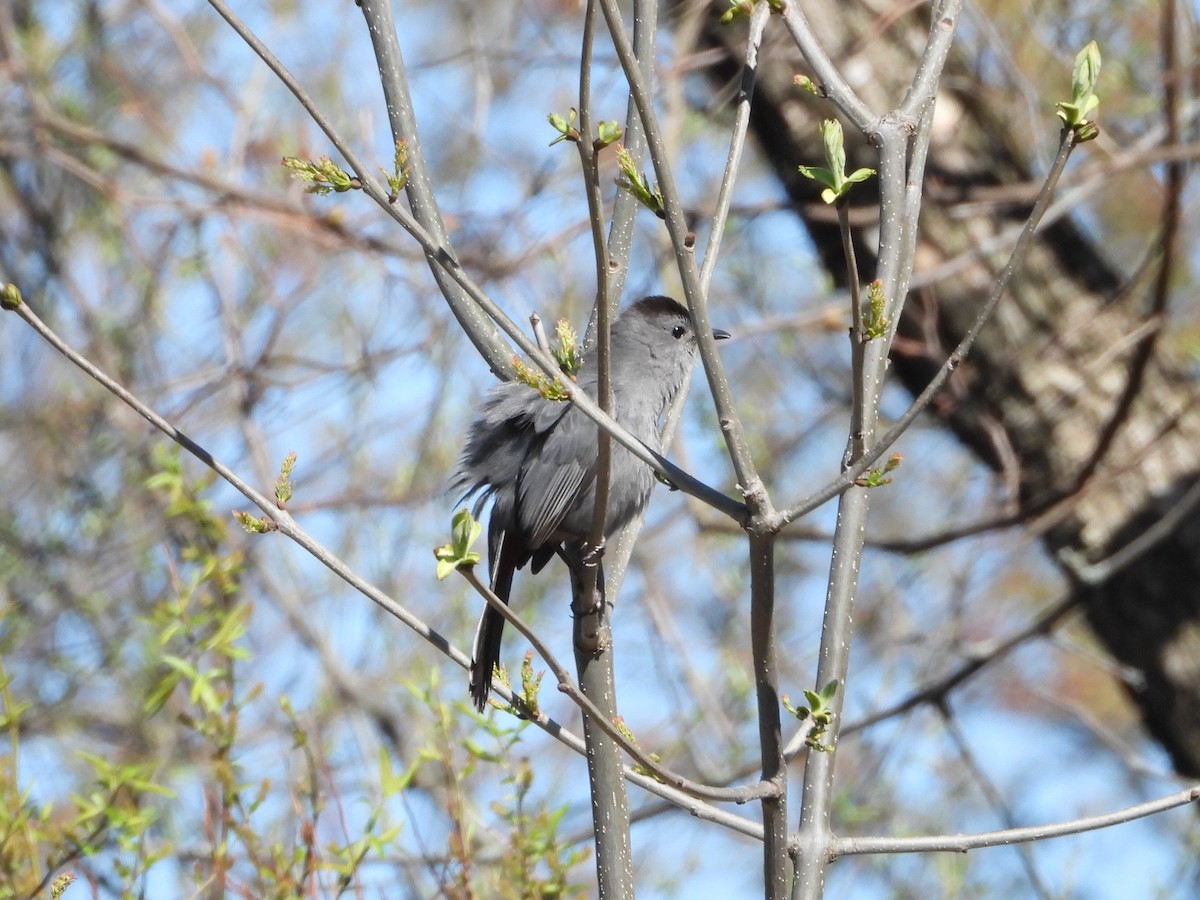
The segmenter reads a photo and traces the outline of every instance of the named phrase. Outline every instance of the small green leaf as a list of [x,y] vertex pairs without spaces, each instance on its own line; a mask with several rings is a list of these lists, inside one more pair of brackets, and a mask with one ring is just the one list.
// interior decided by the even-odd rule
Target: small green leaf
[[9,311],[14,311],[22,305],[23,301],[22,295],[20,290],[15,284],[9,283],[4,283],[0,288],[0,308]]
[[645,173],[639,173],[631,155],[627,149],[618,145],[618,168],[620,173],[617,179],[617,184],[631,193],[644,206],[660,218],[665,219],[666,215],[663,196],[657,186],[652,187]]
[[521,668],[521,683],[522,687],[521,696],[525,710],[530,718],[537,718],[540,714],[540,709],[538,703],[538,696],[542,679],[545,671],[535,671],[532,664],[533,660],[533,651],[526,651]]
[[151,717],[161,710],[181,679],[181,675],[176,671],[170,671],[165,674],[151,690],[143,704],[143,711]]
[[819,86],[808,76],[801,74],[796,74],[793,79],[793,83],[807,92],[815,96],[822,96],[822,92]]
[[805,740],[806,745],[819,752],[831,752],[831,747],[820,740],[833,723],[834,715],[828,704],[837,693],[839,684],[837,680],[831,680],[819,692],[806,689],[802,691],[809,704],[809,707],[794,707],[785,693],[782,698],[782,703],[786,711],[801,721],[811,721],[812,727]]
[[476,541],[482,532],[482,525],[475,520],[465,508],[455,514],[452,521],[451,541],[435,550],[435,555],[437,559],[436,576],[439,580],[443,580],[460,567],[472,566],[480,561],[480,554],[470,550],[471,545]]
[[384,175],[389,187],[389,202],[394,202],[407,184],[410,168],[407,164],[408,151],[406,138],[401,138],[395,144],[394,167],[391,173],[384,171]]
[[315,162],[292,157],[283,157],[282,164],[287,168],[291,169],[295,178],[306,183],[306,192],[324,195],[334,192],[339,193],[362,187],[359,180],[339,167],[328,157],[322,156]]
[[838,120],[824,120],[820,127],[827,167],[798,166],[799,172],[804,176],[817,181],[825,186],[821,193],[822,200],[829,205],[835,203],[847,193],[851,185],[864,181],[875,174],[875,170],[861,167],[847,177],[845,170],[844,137],[842,127]]
[[381,746],[379,752],[379,782],[384,796],[391,796],[407,789],[421,764],[421,760],[415,760],[403,773],[396,773],[392,765],[391,755],[387,748]]
[[293,491],[290,479],[297,460],[297,455],[295,451],[290,451],[281,463],[280,474],[275,483],[275,495],[278,504],[282,509],[292,497]]
[[482,531],[482,525],[474,520],[466,510],[462,510],[454,517],[452,529],[455,546],[465,550],[479,537]]
[[1072,86],[1072,99],[1074,103],[1094,106],[1099,100],[1093,96],[1101,67],[1101,57],[1097,42],[1093,39],[1077,55],[1073,69]]
[[558,343],[556,347],[552,348],[552,354],[562,371],[573,379],[581,369],[583,365],[583,359],[581,355],[576,331],[566,319],[559,319],[556,325],[556,336]]
[[844,148],[844,133],[840,123],[837,119],[824,120],[820,129],[826,162],[839,181],[844,177],[846,159]]
[[868,305],[864,319],[863,327],[864,333],[860,339],[864,341],[881,338],[886,335],[890,327],[891,321],[889,317],[885,316],[886,300],[883,292],[882,281],[877,279],[868,286]]
[[893,479],[886,476],[899,468],[902,463],[902,454],[894,453],[888,459],[884,466],[870,470],[857,478],[854,483],[859,487],[873,488],[880,487],[892,483]]
[[547,117],[549,124],[560,134],[548,146],[552,146],[563,141],[578,141],[580,136],[573,124],[577,116],[577,110],[572,107],[566,117],[554,112],[550,113]]
[[269,519],[262,519],[245,512],[234,510],[231,514],[248,533],[261,534],[275,531],[279,528],[276,523]]
[[812,167],[801,165],[797,167],[801,174],[810,179],[818,181],[830,188],[834,188],[836,184],[836,178],[833,172],[828,169],[821,167]]
[[215,678],[223,677],[226,672],[216,669],[210,669],[193,683],[190,695],[192,702],[202,706],[208,715],[219,712],[221,708],[221,701],[217,692],[212,683]]
[[76,880],[76,876],[72,873],[65,873],[56,877],[51,883],[49,887],[51,900],[59,900],[67,888]]
[[247,602],[234,607],[223,619],[217,631],[204,641],[202,645],[205,650],[215,650],[229,656],[230,645],[244,635],[248,629],[250,615],[253,607]]
[[730,6],[719,18],[720,23],[726,24],[741,16],[749,16],[752,12],[754,0],[730,0]]
[[1087,117],[1099,106],[1099,99],[1095,92],[1101,66],[1101,55],[1097,44],[1093,39],[1076,55],[1072,77],[1072,96],[1070,102],[1061,101],[1056,104],[1056,114],[1063,122],[1066,127],[1076,130],[1077,139],[1081,142],[1093,139],[1100,133],[1097,125]]
[[[613,722],[619,732],[632,746],[641,748],[635,735],[622,716],[615,716]],[[637,773],[657,780],[661,780],[660,776],[641,764],[633,764],[632,769]],[[656,764],[660,762],[661,758],[659,754],[651,752],[646,754],[648,758]]]
[[179,657],[172,655],[165,655],[161,658],[165,664],[189,680],[196,680],[199,676],[198,670],[189,662]]
[[607,147],[618,142],[623,135],[623,131],[616,120],[601,121],[597,128],[597,138],[595,145],[597,149]]
[[527,385],[538,391],[544,398],[558,402],[567,401],[570,396],[559,378],[549,379],[540,371],[529,366],[518,357],[514,356],[512,361],[514,369],[514,380]]

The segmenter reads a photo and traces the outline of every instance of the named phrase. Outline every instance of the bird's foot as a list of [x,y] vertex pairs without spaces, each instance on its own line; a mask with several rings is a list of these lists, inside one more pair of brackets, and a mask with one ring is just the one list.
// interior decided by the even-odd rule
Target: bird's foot
[[593,547],[589,545],[585,544],[583,548],[582,559],[583,564],[588,567],[596,567],[601,561],[605,551],[605,543]]

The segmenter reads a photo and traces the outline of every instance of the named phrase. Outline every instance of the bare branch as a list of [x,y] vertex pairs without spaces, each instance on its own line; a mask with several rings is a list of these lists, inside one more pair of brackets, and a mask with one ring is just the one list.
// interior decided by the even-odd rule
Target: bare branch
[[999,830],[968,835],[951,835],[910,838],[904,837],[858,837],[834,838],[829,849],[834,856],[869,854],[952,852],[964,853],[976,849],[1043,840],[1111,827],[1200,801],[1200,784],[1167,796],[1110,813],[1088,817],[1084,817],[1061,823]]

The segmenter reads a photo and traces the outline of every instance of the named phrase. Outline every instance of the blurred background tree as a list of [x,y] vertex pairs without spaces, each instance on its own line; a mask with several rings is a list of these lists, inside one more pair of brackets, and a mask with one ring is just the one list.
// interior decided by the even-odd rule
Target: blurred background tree
[[[940,100],[914,290],[893,358],[898,379],[885,412],[899,414],[970,322],[1032,201],[1058,135],[1051,101],[1065,93],[1074,51],[1094,37],[1104,49],[1102,135],[1075,158],[1052,222],[1001,312],[930,417],[900,442],[905,466],[875,495],[839,764],[838,833],[967,831],[1072,818],[1164,794],[1200,771],[1200,621],[1192,489],[1197,470],[1190,161],[1195,151],[1194,24],[1190,5],[996,4],[970,5]],[[7,316],[0,332],[0,671],[6,741],[0,808],[0,885],[24,897],[70,870],[102,896],[287,896],[357,887],[377,895],[522,896],[590,884],[585,764],[504,714],[481,723],[465,710],[465,674],[283,540],[228,527],[241,498],[175,454],[136,417]],[[184,1],[14,3],[0,5],[0,270],[62,335],[264,490],[289,449],[299,453],[291,512],[354,568],[466,648],[478,603],[461,585],[436,583],[431,548],[444,541],[453,499],[444,490],[473,405],[492,378],[447,313],[420,251],[357,194],[306,197],[278,160],[328,154],[322,135],[205,3]],[[584,318],[593,293],[590,239],[574,156],[555,146],[544,116],[576,104],[579,10],[572,5],[463,2],[398,7],[417,111],[436,186],[463,265],[513,317]],[[794,166],[819,161],[815,124],[830,108],[791,84],[804,65],[768,26],[749,153],[711,293],[714,320],[737,336],[724,350],[764,477],[786,497],[801,497],[836,475],[845,441],[849,321],[836,228]],[[755,768],[756,748],[739,537],[679,495],[658,491],[617,616],[618,689],[633,732],[673,767],[716,782]],[[1190,895],[1198,883],[1194,813],[1178,811],[1106,832],[964,856],[849,858],[833,869],[829,896]],[[711,5],[677,3],[659,38],[657,97],[701,243],[723,164],[726,117],[745,37]],[[242,11],[349,137],[385,167],[392,153],[363,19],[350,4],[278,3]],[[756,894],[760,849],[633,792],[635,865],[644,896]],[[858,1],[805,5],[855,89],[887,95],[910,70],[925,7]],[[832,515],[829,505],[796,525],[778,560],[783,683],[795,698],[814,678]],[[711,483],[733,490],[710,408],[696,393],[673,457]],[[642,216],[625,294],[678,291],[664,233]],[[519,580],[520,609],[564,652],[571,636],[562,580]],[[613,57],[596,57],[596,115],[623,118],[623,83]],[[869,196],[852,210],[861,255],[874,246]],[[1110,572],[1105,562],[1147,533],[1145,553]],[[947,675],[984,659],[978,673],[938,690]],[[552,715],[574,722],[565,700],[543,696]],[[851,165],[873,165],[870,148],[850,146]]]

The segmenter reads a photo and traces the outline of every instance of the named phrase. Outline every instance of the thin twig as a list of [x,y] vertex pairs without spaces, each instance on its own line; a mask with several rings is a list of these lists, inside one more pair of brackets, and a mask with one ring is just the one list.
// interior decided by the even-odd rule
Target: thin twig
[[[600,189],[598,156],[593,137],[594,131],[591,110],[591,81],[593,41],[596,21],[595,0],[588,0],[585,13],[580,62],[579,136],[575,143],[579,154],[591,228],[596,282],[594,306],[597,372],[597,403],[605,414],[612,413],[610,332],[613,304],[609,303],[607,249],[604,231],[603,203]],[[589,541],[590,547],[597,548],[603,544],[611,476],[611,438],[602,432],[599,436],[593,513]],[[584,598],[590,605],[596,597],[599,566],[586,566],[583,574]]]
[[751,13],[748,29],[746,51],[741,80],[741,87],[737,97],[734,122],[727,159],[710,225],[708,242],[700,272],[700,289],[707,296],[717,261],[733,197],[733,190],[740,167],[745,146],[753,97],[757,79],[758,55],[770,9],[769,3],[757,3]]
[[783,7],[783,20],[787,29],[816,76],[821,91],[849,120],[860,132],[867,133],[873,131],[877,116],[866,106],[827,55],[800,8],[801,4],[794,2],[784,2]]
[[829,850],[835,856],[874,854],[922,853],[943,851],[965,853],[974,849],[1007,845],[1019,842],[1032,842],[1097,830],[1155,815],[1168,810],[1200,801],[1200,785],[1195,785],[1182,791],[1113,812],[1054,824],[1024,827],[972,834],[917,837],[846,837],[834,839]]
[[[640,204],[629,191],[618,190],[615,196],[607,243],[610,310],[614,313],[622,294],[627,274],[635,221]],[[648,80],[653,78],[659,7],[657,0],[633,0],[634,29],[632,43],[642,77]],[[627,100],[625,123],[622,142],[636,168],[641,168],[646,142],[634,99],[630,95]]]
[[[847,270],[848,290],[851,307],[851,326],[849,334],[851,354],[851,398],[863,397],[864,351],[867,338],[864,321],[860,279],[852,234],[848,217],[848,205],[844,197],[836,202],[839,227]],[[864,429],[862,404],[854,401],[851,405],[851,412],[848,441],[842,463],[843,469],[854,463],[864,451]]]
[[931,14],[930,33],[914,77],[897,112],[900,116],[913,122],[923,119],[934,101],[948,55],[954,39],[958,21],[964,0],[946,0]]
[[[636,216],[640,205],[630,191],[616,190],[607,244],[607,303],[611,317],[615,317],[626,279]],[[644,518],[643,512],[608,539],[605,556],[606,585],[615,606]],[[658,8],[657,0],[633,0],[634,20],[633,45],[643,77],[649,79],[653,77]],[[645,140],[632,96],[628,99],[623,143],[636,168],[640,168],[645,148]],[[664,452],[672,445],[674,426],[686,398],[681,391],[667,415],[661,437],[661,446]],[[595,307],[588,324],[585,347],[593,343],[598,319]]]

